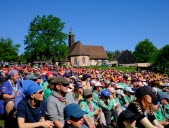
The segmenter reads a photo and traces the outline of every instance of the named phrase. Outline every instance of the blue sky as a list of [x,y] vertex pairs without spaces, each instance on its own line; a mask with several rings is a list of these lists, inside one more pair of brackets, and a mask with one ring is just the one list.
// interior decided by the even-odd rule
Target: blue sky
[[134,51],[136,44],[141,41],[147,38],[159,49],[163,47],[164,45],[169,44],[169,0],[1,0],[0,17],[0,37],[6,38],[8,37],[12,39],[14,43],[18,43],[22,45],[21,46],[19,53],[23,53],[24,49],[24,38],[28,33],[29,26],[31,21],[38,15],[42,16],[51,14],[61,19],[61,21],[65,23],[65,27],[63,31],[68,34],[71,26],[75,35],[75,41],[80,41],[86,45],[103,45],[105,49],[109,51],[122,50],[129,50]]

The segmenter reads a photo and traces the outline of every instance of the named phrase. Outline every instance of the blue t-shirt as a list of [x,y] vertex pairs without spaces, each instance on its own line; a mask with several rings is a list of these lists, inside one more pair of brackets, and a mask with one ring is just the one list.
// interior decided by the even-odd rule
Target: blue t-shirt
[[18,104],[25,96],[23,92],[23,88],[21,86],[21,82],[19,79],[16,85],[16,87],[12,87],[12,85],[9,80],[8,80],[4,82],[1,87],[0,92],[1,90],[1,95],[6,94],[12,95],[13,93],[15,95],[14,102],[14,107],[17,108]]
[[25,118],[25,123],[28,123],[39,122],[40,118],[45,116],[46,106],[46,102],[44,100],[40,101],[36,108],[32,108],[29,104],[28,101],[23,99],[23,100],[20,101],[18,105],[17,112],[17,117]]

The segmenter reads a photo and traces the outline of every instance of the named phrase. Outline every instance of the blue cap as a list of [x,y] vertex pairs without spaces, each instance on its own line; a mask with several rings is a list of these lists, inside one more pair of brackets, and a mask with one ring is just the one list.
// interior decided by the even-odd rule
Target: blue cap
[[40,90],[41,90],[41,88],[38,84],[31,80],[24,80],[22,81],[21,81],[23,89],[24,94],[27,96],[28,96]]
[[160,92],[159,95],[160,100],[163,99],[169,99],[169,95],[165,92]]
[[78,88],[84,87],[80,84],[82,83],[77,82],[75,85],[75,87],[80,87]]
[[70,77],[71,75],[71,74],[66,72],[66,73],[63,74],[63,77]]
[[83,77],[84,81],[85,80],[91,76],[88,74],[84,74]]
[[78,118],[82,118],[84,114],[85,114],[87,113],[82,110],[81,109],[79,105],[77,104],[73,103],[68,105],[64,108],[64,118],[67,122],[68,119],[70,119],[70,117]]
[[102,97],[103,96],[109,97],[110,96],[110,92],[107,90],[103,90],[101,93]]

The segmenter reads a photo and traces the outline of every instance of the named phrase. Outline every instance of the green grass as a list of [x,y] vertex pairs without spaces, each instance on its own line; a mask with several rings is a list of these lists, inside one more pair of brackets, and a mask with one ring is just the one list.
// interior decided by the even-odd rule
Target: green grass
[[[128,70],[129,72],[133,72],[137,70],[136,69],[135,67],[108,67],[111,69],[113,69],[114,68],[115,70],[124,72]],[[107,69],[109,68],[106,66],[87,66],[84,68],[91,68],[100,69],[105,70],[103,69]]]

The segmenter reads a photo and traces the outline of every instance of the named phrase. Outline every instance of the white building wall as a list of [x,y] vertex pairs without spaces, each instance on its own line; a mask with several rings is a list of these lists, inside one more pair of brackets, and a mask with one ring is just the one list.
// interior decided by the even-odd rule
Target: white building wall
[[[88,66],[91,64],[89,63],[90,57],[88,56],[75,56],[73,57],[71,57],[70,60],[72,64],[72,66]],[[83,61],[83,57],[85,58],[85,64]],[[75,63],[75,58],[77,59],[77,63]]]

